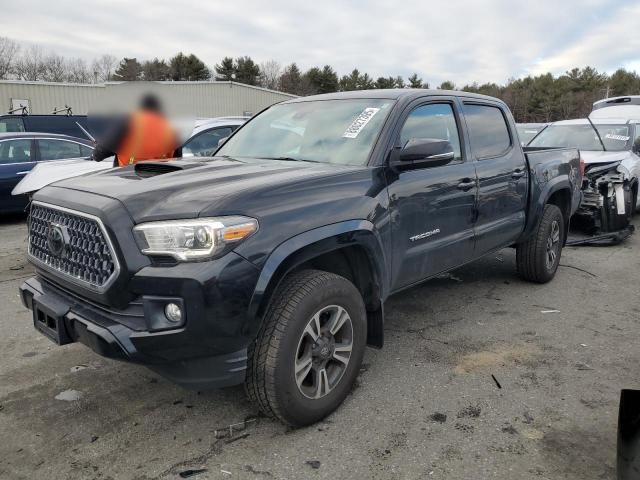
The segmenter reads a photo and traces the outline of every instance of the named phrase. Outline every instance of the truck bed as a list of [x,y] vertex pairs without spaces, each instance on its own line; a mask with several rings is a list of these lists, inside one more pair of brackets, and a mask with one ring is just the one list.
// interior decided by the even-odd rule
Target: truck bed
[[580,188],[582,181],[580,167],[580,154],[577,148],[555,148],[523,147],[524,154],[529,168],[529,195],[528,218],[527,226],[525,230],[525,237],[535,228],[534,220],[539,219],[544,205],[541,200],[549,197],[549,193],[554,191],[555,185],[568,177],[573,185],[572,192],[571,210],[570,215],[574,214],[580,204],[581,196]]

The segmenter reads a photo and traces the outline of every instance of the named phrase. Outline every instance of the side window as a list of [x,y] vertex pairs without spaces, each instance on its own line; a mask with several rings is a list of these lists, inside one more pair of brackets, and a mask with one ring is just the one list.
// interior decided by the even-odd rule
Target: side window
[[15,132],[25,132],[23,119],[19,117],[15,118],[9,118],[5,117],[0,119],[0,133]]
[[446,140],[450,142],[455,153],[454,162],[462,160],[459,134],[453,110],[451,104],[430,104],[417,107],[408,116],[402,128],[400,135],[400,142],[403,147],[411,138],[426,138]]
[[41,161],[77,158],[81,156],[80,146],[77,143],[59,140],[46,139],[38,140],[40,152],[40,157]]
[[501,110],[497,107],[485,105],[469,104],[464,104],[464,112],[469,132],[469,136],[473,153],[476,158],[480,159],[498,156],[506,152],[511,145],[511,139],[505,118]]
[[29,139],[17,139],[15,140],[9,140],[0,142],[0,164],[23,163],[32,161],[31,149],[32,141]]
[[92,148],[84,145],[80,145],[80,156],[83,157],[88,157],[92,156],[93,150]]
[[201,133],[188,140],[183,146],[182,151],[183,156],[211,156],[218,147],[218,142],[232,133],[232,129],[227,127],[223,127],[221,128],[215,128]]

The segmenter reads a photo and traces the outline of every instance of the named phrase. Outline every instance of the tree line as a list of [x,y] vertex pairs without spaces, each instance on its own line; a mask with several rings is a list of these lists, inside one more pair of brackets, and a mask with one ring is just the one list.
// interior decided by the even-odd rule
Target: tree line
[[[11,39],[0,37],[0,79],[81,83],[95,83],[109,81],[208,81],[234,81],[303,96],[315,94],[368,89],[403,88],[430,88],[430,84],[414,73],[405,80],[402,76],[373,77],[355,68],[350,73],[341,76],[329,65],[301,70],[295,62],[282,67],[275,59],[257,64],[250,56],[225,57],[210,69],[197,55],[180,52],[167,60],[158,58],[143,61],[126,57],[119,61],[112,55],[104,54],[87,63],[83,58],[66,58],[52,52],[47,53],[38,45],[23,48]],[[546,122],[564,119],[585,117],[590,112],[593,101],[611,96],[640,94],[640,75],[622,68],[610,75],[589,67],[572,69],[560,75],[544,74],[510,79],[503,85],[493,83],[458,85],[451,81],[442,82],[434,88],[479,93],[499,98],[508,103],[517,122]]]

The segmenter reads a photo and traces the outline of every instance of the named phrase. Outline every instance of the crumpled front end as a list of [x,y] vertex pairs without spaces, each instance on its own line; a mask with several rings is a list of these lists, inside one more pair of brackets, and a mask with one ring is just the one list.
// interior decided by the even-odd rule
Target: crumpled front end
[[634,194],[631,183],[631,177],[629,171],[619,162],[604,164],[596,164],[586,167],[582,190],[583,198],[577,214],[588,229],[597,232],[605,233],[618,231],[628,227],[634,208]]

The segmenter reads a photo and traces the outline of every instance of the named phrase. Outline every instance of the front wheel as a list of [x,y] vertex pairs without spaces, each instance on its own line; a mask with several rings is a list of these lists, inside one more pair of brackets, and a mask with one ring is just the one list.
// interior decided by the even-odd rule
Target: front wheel
[[545,205],[541,220],[536,230],[529,240],[516,246],[516,258],[517,270],[520,276],[529,281],[539,283],[549,282],[555,276],[559,263],[565,236],[565,222],[561,211],[556,205]]
[[315,270],[303,270],[285,278],[275,294],[256,340],[249,348],[245,389],[250,400],[254,402],[262,412],[293,426],[305,426],[320,420],[335,410],[348,394],[359,372],[366,344],[366,313],[363,300],[357,288],[345,278],[331,273]]

